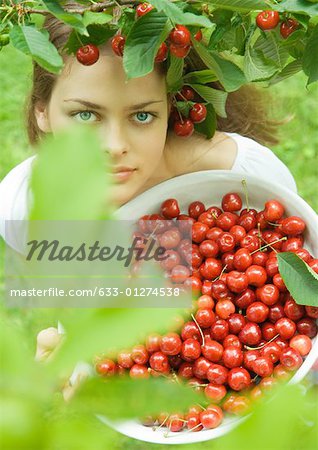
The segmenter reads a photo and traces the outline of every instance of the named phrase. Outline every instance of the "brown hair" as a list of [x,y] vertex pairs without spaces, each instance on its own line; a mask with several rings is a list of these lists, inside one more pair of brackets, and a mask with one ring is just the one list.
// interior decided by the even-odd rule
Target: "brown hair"
[[[234,92],[229,93],[226,104],[227,118],[217,118],[217,128],[219,131],[234,132],[254,139],[260,143],[272,145],[278,142],[276,135],[278,122],[270,119],[267,107],[268,101],[256,86],[247,85]],[[45,104],[49,102],[53,87],[56,79],[55,75],[47,71],[34,62],[33,65],[33,86],[28,100],[26,117],[27,121],[27,129],[29,140],[31,144],[36,144],[43,133],[38,127],[35,115],[35,107],[38,101]],[[63,23],[50,14],[47,14],[44,23],[44,27],[49,33],[51,41],[60,52],[63,49],[72,30],[69,26]],[[191,50],[185,61],[186,72],[196,70],[201,70],[207,68],[193,49]],[[167,69],[167,63],[156,64],[156,68],[165,74]],[[68,2],[68,9],[76,8],[79,5],[73,2]],[[218,83],[209,83],[210,86],[222,90],[222,86]]]

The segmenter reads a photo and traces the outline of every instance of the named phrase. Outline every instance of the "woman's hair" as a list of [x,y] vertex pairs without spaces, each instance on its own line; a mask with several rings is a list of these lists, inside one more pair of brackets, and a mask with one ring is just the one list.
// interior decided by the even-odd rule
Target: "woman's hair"
[[[217,130],[227,132],[234,132],[252,138],[261,143],[272,145],[278,142],[276,135],[278,122],[270,119],[268,110],[266,106],[269,104],[267,96],[254,86],[247,85],[234,92],[228,94],[226,105],[227,118],[217,117]],[[43,133],[38,127],[35,115],[35,107],[38,102],[45,104],[49,102],[56,78],[56,75],[50,73],[34,62],[33,65],[33,83],[32,90],[28,99],[26,115],[28,136],[31,144],[36,144]],[[61,53],[72,30],[72,28],[60,21],[51,14],[47,14],[44,23],[44,27],[49,33],[51,41]],[[189,54],[185,59],[185,72],[189,72],[195,70],[202,70],[207,68],[195,51],[191,50]],[[155,64],[157,70],[164,74],[167,72],[167,62]],[[77,8],[79,5],[74,2],[67,3],[68,9]],[[222,90],[222,86],[218,83],[208,83],[207,85]]]

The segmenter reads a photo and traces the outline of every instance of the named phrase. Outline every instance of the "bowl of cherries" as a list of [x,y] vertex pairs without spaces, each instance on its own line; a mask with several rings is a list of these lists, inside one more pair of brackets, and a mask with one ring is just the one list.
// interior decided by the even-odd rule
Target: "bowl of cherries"
[[[155,373],[179,378],[204,394],[207,402],[203,405],[194,405],[186,411],[168,415],[163,413],[143,421],[135,420],[114,422],[101,418],[120,432],[134,438],[155,443],[183,444],[213,439],[226,433],[241,421],[254,402],[279,381],[284,380],[289,383],[296,383],[306,375],[318,356],[317,324],[318,307],[297,304],[289,292],[279,271],[276,253],[293,252],[308,264],[314,272],[318,273],[318,216],[300,196],[278,184],[269,184],[259,178],[234,174],[229,171],[202,171],[173,178],[150,189],[117,210],[118,218],[140,221],[187,221],[191,223],[191,239],[184,239],[177,227],[161,231],[172,235],[160,242],[168,242],[169,257],[167,266],[172,279],[181,280],[196,293],[194,311],[181,325],[179,330],[161,335],[153,334],[127,352],[119,352],[116,359],[96,362],[95,370],[101,376],[127,371],[131,377],[148,377]],[[188,248],[191,252],[191,272],[185,263]]]

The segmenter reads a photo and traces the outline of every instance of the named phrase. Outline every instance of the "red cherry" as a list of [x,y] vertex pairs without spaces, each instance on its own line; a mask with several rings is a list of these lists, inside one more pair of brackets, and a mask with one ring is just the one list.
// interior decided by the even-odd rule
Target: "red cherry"
[[235,306],[233,302],[229,300],[226,299],[218,301],[215,310],[218,316],[222,319],[228,319],[230,315],[234,313],[235,311]]
[[279,13],[276,11],[266,10],[268,11],[263,11],[257,15],[256,19],[256,23],[259,28],[263,30],[270,30],[276,28],[280,20]]
[[215,258],[207,258],[200,268],[200,272],[205,279],[211,280],[219,276],[222,270],[222,265],[221,261]]
[[297,329],[298,333],[303,334],[311,338],[315,337],[318,331],[318,327],[316,322],[314,319],[310,318],[301,318],[297,323]]
[[185,424],[184,420],[183,415],[182,415],[178,413],[173,413],[175,414],[170,414],[168,419],[167,422],[167,427],[173,432],[178,432],[182,430],[184,428]]
[[144,345],[137,345],[133,347],[131,353],[131,357],[136,364],[138,364],[142,365],[146,364],[149,358],[149,355]]
[[185,418],[187,422],[186,423],[188,429],[195,432],[200,431],[204,428],[203,427],[200,421],[200,419],[199,414],[187,414]]
[[182,346],[182,342],[179,335],[176,333],[169,333],[161,337],[160,348],[163,353],[167,355],[177,355],[181,350]]
[[210,228],[214,226],[215,222],[215,220],[212,214],[206,211],[207,212],[204,212],[198,217],[198,221],[204,223],[210,227]]
[[252,363],[253,372],[262,377],[267,377],[271,375],[273,371],[273,363],[270,357],[263,356],[259,356],[261,357],[256,358]]
[[219,247],[217,243],[217,242],[210,240],[205,240],[200,243],[199,248],[200,254],[206,258],[210,258],[208,257],[214,258],[218,255],[219,251]]
[[215,313],[211,310],[213,309],[200,309],[196,312],[195,317],[195,318],[198,324],[201,328],[206,328],[210,327],[215,320]]
[[215,340],[208,338],[206,340],[205,338],[205,343],[202,347],[202,353],[204,357],[208,360],[212,362],[217,362],[221,360],[223,353],[223,347],[220,343]]
[[288,370],[293,371],[298,369],[301,365],[303,361],[302,357],[298,350],[294,348],[289,347],[285,349],[284,349],[281,354],[280,359],[281,364]]
[[308,317],[315,319],[318,319],[318,307],[312,306],[305,306],[305,310]]
[[295,322],[290,319],[286,317],[284,317],[280,319],[275,323],[275,327],[277,331],[282,338],[287,340],[292,338],[294,335],[296,331],[296,326]]
[[238,216],[234,213],[230,212],[224,212],[217,217],[216,222],[217,227],[221,228],[224,231],[229,231],[233,226],[237,224],[238,220]]
[[246,311],[246,317],[249,321],[259,323],[264,322],[267,318],[269,313],[269,309],[268,306],[261,302],[255,302],[248,306],[248,307]]
[[210,382],[214,384],[221,385],[227,383],[227,378],[229,370],[225,367],[219,364],[212,364],[210,368],[208,369],[207,374],[207,378]]
[[227,392],[227,391],[224,385],[219,385],[211,383],[209,383],[205,388],[205,394],[208,399],[210,399],[217,403],[221,401],[225,396]]
[[189,118],[195,123],[200,123],[204,121],[206,117],[207,113],[207,110],[205,105],[201,103],[195,103],[192,107],[189,112]]
[[229,326],[229,332],[232,334],[236,335],[240,332],[244,325],[245,325],[246,321],[243,315],[241,314],[235,313],[231,315],[230,316],[227,321]]
[[[177,100],[184,101],[185,99],[190,101],[194,100],[195,96],[195,91],[189,86],[185,86],[187,85],[183,86],[180,92],[181,93],[177,93],[176,98]],[[193,216],[189,213],[190,217],[195,217]],[[196,203],[195,201],[194,203]],[[201,203],[200,201],[199,203]],[[190,209],[190,206],[189,207]]]
[[89,66],[97,62],[99,58],[99,49],[93,44],[87,44],[77,50],[76,55],[77,60],[82,64],[86,66]]
[[259,287],[264,286],[267,280],[267,273],[264,267],[258,265],[252,264],[247,268],[245,273],[248,279],[248,285]]
[[233,346],[229,346],[224,349],[223,355],[222,359],[225,366],[229,368],[233,368],[242,365],[243,361],[243,353],[241,349]]
[[210,367],[211,367],[212,364],[213,363],[204,357],[200,357],[194,362],[193,371],[194,375],[199,379],[206,379],[207,372]]
[[216,340],[219,341],[223,341],[225,338],[229,333],[229,325],[227,321],[222,319],[218,319],[220,320],[217,320],[212,324],[210,334],[211,332],[211,338]]
[[244,344],[249,345],[258,345],[262,338],[260,326],[255,323],[251,322],[248,322],[242,329],[239,334],[239,338]]
[[289,343],[290,347],[296,350],[300,353],[301,356],[306,356],[310,351],[312,347],[312,343],[310,338],[308,336],[299,334],[293,337],[292,338]]
[[195,219],[199,219],[198,218],[203,212],[205,212],[205,206],[202,202],[198,201],[195,201],[189,204],[188,210],[189,216]]
[[303,305],[299,305],[295,302],[293,298],[291,298],[287,293],[288,296],[284,306],[284,312],[286,316],[290,319],[294,321],[297,321],[302,318],[305,314],[305,308]]
[[306,225],[304,221],[300,218],[296,216],[292,216],[282,220],[281,225],[281,229],[284,234],[291,236],[296,236],[303,233],[306,227]]
[[270,358],[273,363],[275,363],[280,359],[280,355],[282,350],[278,344],[274,341],[267,344],[262,348],[260,352],[261,356],[268,357]]
[[176,25],[174,29],[170,32],[169,36],[171,43],[175,44],[177,46],[186,46],[190,44],[191,42],[191,36],[190,32],[186,26],[182,25]]
[[240,197],[237,193],[228,193],[223,196],[222,201],[222,209],[226,212],[230,212],[237,211],[241,210],[242,206],[242,201]]
[[236,306],[242,309],[244,309],[248,307],[254,300],[255,302],[255,293],[254,291],[250,289],[245,289],[241,294],[236,297],[235,302]]
[[149,362],[150,367],[156,372],[165,373],[169,372],[169,361],[167,355],[160,351],[158,351],[153,353],[150,357]]
[[230,233],[229,232],[225,232],[221,234],[217,240],[217,243],[221,252],[222,253],[229,252],[233,250],[236,244],[234,236]]
[[232,292],[236,293],[240,293],[247,289],[248,285],[248,280],[247,276],[243,273],[236,271],[232,271],[227,274],[227,278],[226,283],[228,287]]
[[116,55],[122,57],[123,55],[125,43],[126,40],[125,37],[119,34],[117,34],[112,38],[111,43],[112,49]]
[[172,43],[171,43],[169,47],[170,53],[176,57],[179,58],[185,58],[188,54],[191,48],[191,46],[189,45],[183,46],[179,46]]
[[206,410],[201,412],[199,418],[200,416],[200,421],[205,429],[213,429],[218,427],[222,421],[223,419],[223,414],[222,416],[215,411],[206,409],[208,410]]
[[162,62],[166,60],[168,55],[168,47],[165,42],[162,42],[158,50],[155,58],[155,62],[158,63]]
[[279,297],[280,293],[278,288],[273,284],[266,284],[256,289],[256,297],[265,304],[270,306],[275,304],[279,299]]
[[252,366],[253,361],[255,361],[260,355],[260,354],[259,350],[249,350],[244,353],[243,362],[244,367],[251,371],[253,371]]
[[181,332],[181,336],[182,340],[185,340],[191,338],[195,339],[199,341],[201,340],[201,336],[200,331],[197,325],[193,321],[189,321],[184,324],[182,329]]
[[177,136],[184,137],[188,137],[192,135],[194,131],[194,126],[193,122],[189,119],[185,119],[182,121],[176,121],[174,124],[174,131]]
[[183,362],[178,369],[178,376],[183,377],[181,378],[189,379],[193,377],[193,362]]
[[252,263],[252,257],[250,253],[247,249],[243,248],[240,248],[235,252],[233,262],[235,269],[239,271],[245,271]]
[[164,254],[165,257],[167,257],[165,260],[161,261],[161,263],[160,264],[163,269],[169,271],[174,267],[177,265],[179,265],[181,260],[179,255],[176,251],[172,250],[167,250]]
[[228,383],[231,389],[232,389],[236,391],[240,391],[249,387],[251,382],[251,378],[249,372],[244,368],[240,367],[237,367],[230,370],[228,376]]
[[178,202],[176,199],[166,199],[162,204],[160,209],[161,213],[164,217],[168,219],[172,219],[178,216],[180,213]]
[[246,236],[246,231],[243,226],[239,225],[234,225],[229,231],[234,237],[236,244],[238,244],[242,238]]
[[280,32],[281,36],[285,39],[287,39],[289,35],[290,35],[298,28],[299,24],[295,19],[289,18],[281,23],[280,30]]
[[282,218],[284,214],[285,210],[282,204],[276,200],[270,200],[265,203],[264,216],[265,220],[269,221],[270,222],[274,222]]
[[202,31],[200,30],[199,29],[195,35],[194,34],[194,39],[198,41],[201,41],[203,36],[202,35]]
[[118,353],[117,358],[118,363],[121,367],[126,368],[126,369],[131,368],[134,363],[131,356],[131,351],[127,350],[123,350]]
[[159,351],[160,349],[160,345],[161,337],[159,334],[155,334],[155,333],[147,336],[145,344],[146,348],[149,353],[153,353]]
[[136,13],[137,17],[140,17],[146,14],[153,9],[153,6],[150,4],[146,2],[145,2],[141,4],[139,4],[136,8]]
[[181,354],[182,358],[186,361],[191,361],[195,360],[200,357],[201,353],[201,346],[199,342],[195,339],[190,338],[183,342],[182,345]]
[[140,379],[149,378],[150,374],[147,367],[144,365],[134,364],[131,368],[129,373],[131,378],[135,378]]
[[240,349],[242,348],[242,344],[237,336],[233,334],[228,334],[223,341],[222,345],[223,343],[224,348],[232,346]]
[[103,359],[105,360],[98,361],[95,366],[95,369],[97,373],[103,376],[113,376],[116,372],[116,366],[115,362],[109,359]]

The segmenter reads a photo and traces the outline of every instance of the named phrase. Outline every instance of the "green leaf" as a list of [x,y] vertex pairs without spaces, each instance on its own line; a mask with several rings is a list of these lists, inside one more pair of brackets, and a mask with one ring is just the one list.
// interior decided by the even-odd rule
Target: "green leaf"
[[103,13],[96,13],[89,11],[85,11],[84,15],[83,16],[83,23],[85,27],[92,24],[101,24],[99,25],[105,24],[109,22],[113,19],[113,16],[109,14]]
[[248,44],[244,58],[244,73],[246,77],[249,82],[254,81],[258,81],[265,80],[269,78],[279,71],[277,65],[274,61],[265,58],[264,54],[256,50]]
[[133,25],[130,32],[127,37],[124,50],[123,61],[124,68],[127,75],[127,80],[132,78],[144,76],[153,71],[154,63],[154,59],[161,43],[166,37],[171,29],[168,25],[168,18],[163,14],[153,10],[148,13],[137,20]]
[[303,69],[308,77],[308,85],[318,80],[318,25],[316,25],[309,39],[305,48],[303,60]]
[[61,21],[69,25],[73,28],[77,30],[81,34],[88,35],[86,28],[83,22],[81,14],[69,13],[65,11],[57,0],[42,0],[43,3],[48,11],[49,11],[57,18]]
[[203,84],[217,81],[217,77],[213,71],[209,69],[204,69],[206,70],[194,71],[189,73],[185,75],[184,75],[183,79],[185,84],[190,83],[201,83]]
[[126,376],[121,376],[103,380],[99,378],[91,379],[84,383],[76,396],[73,407],[76,407],[77,402],[87,408],[87,412],[107,415],[108,419],[120,418],[120,419],[132,417],[137,418],[143,417],[146,415],[156,415],[162,411],[173,412],[181,410],[184,411],[191,405],[205,400],[203,395],[196,392],[190,387],[183,384],[168,380],[162,377],[153,377],[141,380],[132,379]]
[[270,85],[273,85],[279,82],[284,80],[289,77],[297,73],[302,70],[302,60],[294,60],[285,66],[283,70],[279,73],[270,81]]
[[226,100],[229,93],[219,90],[203,85],[199,84],[189,83],[189,84],[203,99],[212,104],[218,116],[225,118],[227,117],[226,110],[225,111]]
[[80,38],[77,32],[73,30],[64,48],[68,53],[75,53],[78,48],[82,46],[90,43],[99,46],[109,40],[116,32],[116,30],[100,25],[89,25],[87,28],[89,36],[85,36],[81,35]]
[[233,63],[222,58],[220,56],[217,52],[207,50],[204,45],[194,39],[192,39],[193,46],[206,66],[213,71],[227,92],[231,92],[236,90],[240,87],[246,82],[246,78],[240,68]]
[[[92,360],[94,356],[102,353],[110,355],[114,352],[118,351],[123,348],[131,346],[138,342],[142,342],[149,333],[154,332],[166,332],[168,322],[180,312],[174,308],[153,308],[112,308],[86,309],[75,309],[73,314],[66,314],[60,318],[67,333],[67,338],[52,363],[59,370],[65,368],[71,369],[74,364],[80,360]],[[119,296],[117,301],[120,302]]]
[[277,10],[281,12],[285,12],[291,13],[295,12],[298,13],[302,13],[306,15],[308,15],[312,17],[318,15],[318,4],[305,0],[284,0],[276,5],[274,4],[271,5],[271,9]]
[[194,124],[195,128],[195,132],[196,131],[206,136],[207,139],[211,139],[215,133],[216,129],[216,114],[212,104],[209,104],[205,105],[207,109],[207,115],[205,120],[201,123],[196,123]]
[[31,55],[34,60],[42,67],[47,70],[54,73],[59,73],[63,66],[63,61],[55,46],[49,41],[48,36],[42,33],[33,27],[31,26],[21,26],[15,25],[10,31],[10,39],[15,48],[21,51],[27,55]]
[[183,84],[182,77],[184,65],[184,59],[182,58],[178,58],[173,55],[170,54],[170,63],[167,74],[166,79],[167,84],[168,88],[168,92],[176,92],[181,88]]
[[194,103],[195,102],[187,101],[177,101],[176,103],[177,109],[181,112],[183,116],[187,117],[189,116],[189,112],[192,107]]
[[213,5],[218,6],[223,9],[232,10],[232,11],[245,13],[251,11],[269,9],[268,5],[266,1],[258,0],[209,0],[209,4]]
[[50,136],[43,141],[33,171],[31,179],[31,187],[34,197],[34,202],[31,214],[31,220],[95,220],[100,217],[104,217],[104,207],[108,191],[108,179],[105,173],[105,163],[96,133],[87,125],[78,125],[68,132],[61,133],[55,137]]
[[281,45],[281,39],[279,42],[277,35],[275,31],[271,31],[269,32],[263,33],[259,36],[254,45],[254,50],[263,54],[266,59],[275,63],[278,68],[282,69],[287,61],[289,55],[287,50]]
[[176,24],[191,25],[206,27],[210,27],[214,24],[206,17],[202,15],[198,15],[191,13],[187,12],[183,12],[176,4],[168,0],[154,0],[150,2],[157,10],[159,12],[163,12],[170,20]]
[[295,253],[289,252],[277,253],[277,256],[279,271],[287,288],[297,304],[313,306],[318,307],[318,275],[300,258]]

